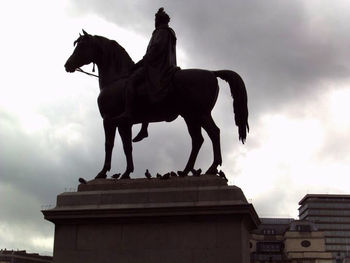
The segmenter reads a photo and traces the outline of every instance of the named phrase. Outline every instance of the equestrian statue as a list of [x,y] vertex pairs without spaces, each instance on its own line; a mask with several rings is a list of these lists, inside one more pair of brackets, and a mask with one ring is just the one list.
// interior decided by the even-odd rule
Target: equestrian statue
[[[219,89],[217,78],[218,77],[228,82],[233,100],[233,106],[235,123],[238,127],[239,139],[244,143],[249,129],[248,118],[247,95],[245,85],[242,79],[236,72],[229,70],[212,71],[200,69],[181,69],[177,67],[176,56],[176,36],[174,30],[169,27],[170,18],[161,7],[155,15],[155,28],[143,59],[135,64],[123,47],[113,40],[100,36],[93,36],[84,31],[74,43],[75,48],[65,65],[66,72],[74,72],[84,65],[92,63],[98,67],[100,93],[98,97],[98,106],[103,122],[105,134],[105,158],[103,168],[95,178],[106,178],[111,168],[111,161],[116,129],[118,129],[122,142],[127,164],[126,169],[119,179],[128,179],[134,170],[132,151],[132,141],[136,142],[141,140],[148,136],[147,128],[149,123],[165,121],[169,122],[173,121],[180,115],[185,121],[192,140],[192,148],[189,159],[183,171],[177,172],[181,176],[187,176],[190,172],[195,173],[194,165],[199,151],[204,140],[201,133],[202,127],[207,133],[212,142],[213,152],[213,162],[206,172],[208,174],[218,174],[218,166],[222,164],[220,141],[220,131],[210,114],[217,100]],[[132,140],[132,125],[142,123],[140,133]],[[118,174],[111,177],[117,178]]]

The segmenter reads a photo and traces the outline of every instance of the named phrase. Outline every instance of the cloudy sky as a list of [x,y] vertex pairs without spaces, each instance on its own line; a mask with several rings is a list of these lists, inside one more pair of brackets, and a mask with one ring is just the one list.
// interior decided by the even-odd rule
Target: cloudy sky
[[[213,114],[222,136],[223,167],[230,184],[240,186],[261,217],[297,217],[298,202],[306,193],[348,193],[350,170],[350,90],[350,6],[347,0],[337,1],[296,0],[292,1],[198,0],[185,1],[133,0],[124,1],[76,0],[49,1],[45,0],[2,1],[0,11],[1,38],[0,53],[0,209],[0,248],[23,249],[44,254],[52,254],[54,225],[45,221],[40,211],[55,203],[56,195],[65,191],[73,191],[77,186],[79,177],[92,179],[103,165],[104,139],[102,124],[97,108],[98,84],[96,79],[79,73],[67,74],[62,66],[73,50],[73,42],[82,28],[91,34],[102,35],[117,41],[127,50],[135,62],[141,59],[144,54],[154,26],[154,13],[163,5],[171,17],[171,27],[176,31],[178,39],[178,64],[183,68],[228,69],[236,71],[244,80],[248,91],[251,129],[245,145],[239,143],[232,112],[232,102],[227,84],[220,81],[220,95]],[[181,117],[172,123],[151,124],[150,137],[134,146],[135,177],[141,177],[147,167],[153,174],[184,169],[190,150],[190,138]],[[195,168],[207,169],[211,162],[211,145],[207,135]],[[120,172],[126,169],[119,136],[114,151],[112,172]],[[84,67],[91,72],[92,65]]]

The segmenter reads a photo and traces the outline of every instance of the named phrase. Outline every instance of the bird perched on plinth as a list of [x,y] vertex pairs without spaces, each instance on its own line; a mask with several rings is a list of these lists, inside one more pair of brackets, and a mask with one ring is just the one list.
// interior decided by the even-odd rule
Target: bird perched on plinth
[[178,175],[173,171],[171,171],[170,174],[170,176],[175,177]]
[[170,178],[170,173],[169,172],[165,174],[164,174],[161,179],[165,179],[165,180]]
[[159,180],[160,179],[162,178],[161,174],[157,173],[156,176]]
[[151,174],[150,174],[148,169],[146,169],[145,176],[147,179],[151,179],[152,178]]

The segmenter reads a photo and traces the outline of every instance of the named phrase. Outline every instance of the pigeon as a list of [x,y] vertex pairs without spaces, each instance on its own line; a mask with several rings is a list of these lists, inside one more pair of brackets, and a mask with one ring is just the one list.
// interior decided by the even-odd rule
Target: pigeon
[[112,178],[117,179],[119,178],[121,174],[119,173],[115,174],[112,176]]
[[148,169],[146,169],[145,176],[147,179],[151,179],[152,178],[151,174],[150,174]]
[[156,176],[156,177],[160,179],[162,178],[162,177],[158,172]]
[[170,176],[175,177],[178,175],[174,172],[172,170],[170,173]]
[[165,179],[165,180],[170,178],[170,173],[169,172],[165,174],[164,174],[161,179]]

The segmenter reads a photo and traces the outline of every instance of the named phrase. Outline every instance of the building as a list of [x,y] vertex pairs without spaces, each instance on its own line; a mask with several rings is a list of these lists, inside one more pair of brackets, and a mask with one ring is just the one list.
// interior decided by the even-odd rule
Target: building
[[251,262],[257,263],[266,262],[286,262],[286,258],[284,252],[284,233],[288,230],[290,223],[295,219],[289,218],[260,218],[261,223],[257,229],[252,231],[251,236],[250,244],[251,250]]
[[287,262],[296,263],[332,263],[332,254],[326,251],[325,244],[324,232],[318,230],[315,224],[309,221],[305,220],[294,220],[290,225],[288,230],[284,233],[284,252],[287,258]]
[[42,256],[36,253],[28,253],[24,250],[16,251],[3,249],[5,250],[0,250],[0,263],[52,263],[54,259],[50,256]]
[[299,203],[299,218],[302,220],[308,220],[314,223],[318,229],[324,232],[325,238],[325,245],[326,251],[331,252],[333,256],[333,262],[340,263],[346,263],[350,262],[350,195],[319,194],[307,194]]
[[324,233],[318,230],[315,224],[306,220],[295,220],[291,218],[261,218],[261,225],[251,233],[251,263],[266,263],[270,262],[275,263],[332,263],[332,255],[330,252],[326,252],[325,245]]

